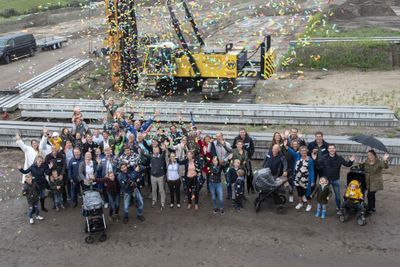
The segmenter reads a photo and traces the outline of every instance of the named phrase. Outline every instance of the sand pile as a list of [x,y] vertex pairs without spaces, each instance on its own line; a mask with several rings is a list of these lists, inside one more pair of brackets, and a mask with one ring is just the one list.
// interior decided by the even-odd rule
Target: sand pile
[[390,6],[391,5],[390,1],[374,0],[348,0],[342,4],[338,5],[331,5],[331,12],[333,12],[333,18],[338,19],[351,19],[356,17],[381,16],[394,16],[396,15]]

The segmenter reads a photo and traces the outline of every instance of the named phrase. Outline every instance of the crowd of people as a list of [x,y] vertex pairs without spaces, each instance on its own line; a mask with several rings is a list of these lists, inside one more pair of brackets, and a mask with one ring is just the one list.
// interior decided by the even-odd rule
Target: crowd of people
[[[143,196],[151,198],[152,207],[164,209],[168,203],[170,209],[179,208],[185,201],[188,210],[199,210],[200,193],[203,189],[211,196],[213,213],[224,214],[226,202],[231,203],[234,209],[240,211],[250,194],[256,193],[252,180],[254,172],[253,163],[255,149],[253,140],[243,127],[231,144],[225,140],[223,134],[219,132],[215,136],[203,135],[192,120],[189,125],[185,125],[178,113],[176,122],[165,125],[155,122],[158,112],[147,120],[133,120],[134,114],[120,111],[121,105],[117,105],[111,97],[107,102],[103,101],[107,114],[104,122],[103,129],[91,128],[85,122],[79,107],[75,107],[72,119],[73,125],[71,129],[63,128],[60,133],[43,129],[41,140],[31,140],[31,146],[26,145],[17,133],[16,142],[25,154],[25,162],[23,166],[19,164],[18,169],[23,173],[24,193],[27,199],[29,210],[28,214],[31,225],[35,220],[43,220],[40,211],[47,212],[46,197],[52,195],[51,206],[58,212],[68,207],[77,208],[80,195],[87,190],[99,190],[104,198],[104,207],[108,208],[110,220],[115,221],[120,219],[120,202],[123,198],[122,220],[125,224],[129,221],[130,208],[135,202],[137,219],[145,221]],[[312,199],[316,199],[317,205],[315,216],[325,218],[327,205],[333,190],[337,211],[341,208],[341,195],[340,188],[341,166],[352,166],[357,159],[352,155],[348,161],[336,153],[336,146],[325,141],[322,132],[316,132],[314,141],[307,144],[295,128],[282,134],[277,132],[273,136],[271,146],[262,164],[262,168],[269,168],[274,177],[286,176],[289,180],[286,185],[290,202],[294,202],[295,190],[297,194],[297,210],[304,209],[308,212],[312,210]],[[360,164],[366,172],[367,184],[368,214],[375,212],[375,193],[383,189],[382,170],[388,167],[388,153],[380,160],[374,151],[370,150],[366,161]],[[182,201],[181,192],[183,192],[187,200]],[[166,188],[168,188],[169,198],[168,202]]]

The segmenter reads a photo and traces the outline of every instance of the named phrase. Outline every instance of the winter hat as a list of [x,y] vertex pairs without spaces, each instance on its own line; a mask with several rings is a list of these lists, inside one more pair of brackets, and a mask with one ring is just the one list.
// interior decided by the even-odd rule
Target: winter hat
[[52,137],[58,137],[59,135],[57,132],[53,132]]

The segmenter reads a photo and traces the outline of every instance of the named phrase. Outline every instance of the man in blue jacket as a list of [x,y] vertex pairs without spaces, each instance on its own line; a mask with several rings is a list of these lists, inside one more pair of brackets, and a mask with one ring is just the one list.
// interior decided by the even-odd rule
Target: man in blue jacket
[[70,161],[68,167],[68,176],[70,183],[71,197],[73,204],[73,208],[76,208],[78,203],[77,202],[77,196],[80,184],[79,173],[79,166],[80,164],[83,160],[81,156],[81,152],[78,148],[74,148],[73,153],[73,157]]
[[118,180],[122,189],[124,193],[124,214],[123,223],[127,223],[129,220],[129,210],[131,203],[132,198],[136,199],[135,200],[137,209],[136,208],[137,217],[140,221],[144,221],[145,219],[143,215],[143,199],[139,190],[137,187],[139,181],[141,177],[140,167],[138,165],[133,172],[128,173],[128,165],[125,163],[121,163],[120,168],[120,172],[118,176]]

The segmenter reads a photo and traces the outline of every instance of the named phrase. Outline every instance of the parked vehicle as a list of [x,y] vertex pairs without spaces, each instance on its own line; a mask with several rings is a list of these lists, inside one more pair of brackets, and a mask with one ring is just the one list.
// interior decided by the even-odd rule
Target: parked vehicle
[[28,56],[33,57],[37,49],[36,40],[32,34],[20,33],[13,33],[15,34],[4,35],[0,36],[0,59],[3,63],[8,64],[13,60],[23,57]]

